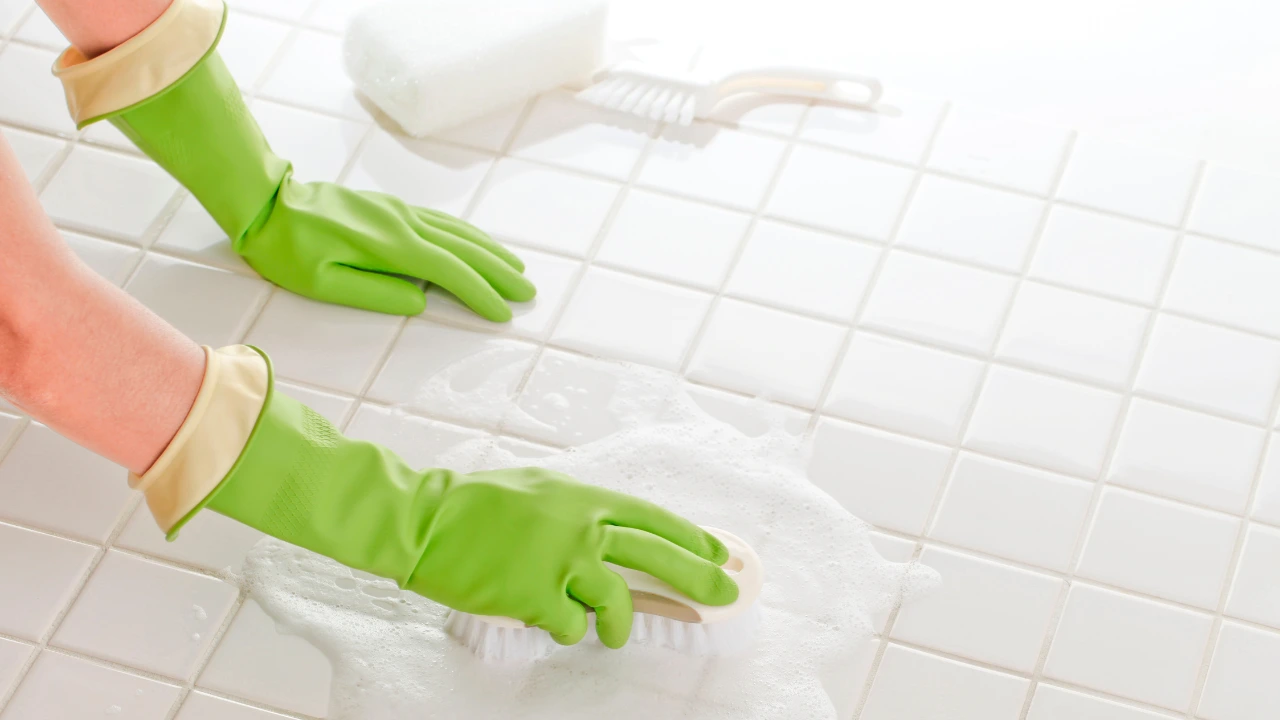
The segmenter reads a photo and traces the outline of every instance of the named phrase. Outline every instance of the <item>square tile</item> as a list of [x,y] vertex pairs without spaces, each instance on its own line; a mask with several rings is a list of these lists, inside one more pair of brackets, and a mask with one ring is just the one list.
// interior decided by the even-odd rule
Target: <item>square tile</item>
[[417,140],[392,135],[381,129],[375,129],[356,160],[344,184],[352,188],[376,191],[394,195],[412,205],[432,208],[454,215],[462,215],[470,205],[476,192],[493,165],[493,156],[428,140]]
[[11,44],[0,55],[0,97],[22,98],[22,102],[7,102],[0,109],[0,120],[69,137],[77,132],[68,112],[61,83],[49,73],[57,54],[53,51]]
[[366,125],[266,101],[253,102],[252,112],[275,153],[291,162],[294,170],[294,178],[301,182],[324,181],[335,182],[368,129]]
[[1138,148],[1100,138],[1088,136],[1077,138],[1057,196],[1065,200],[1162,224],[1176,226],[1180,223],[1190,198],[1200,163],[1195,159]]
[[915,173],[903,168],[826,149],[797,145],[788,159],[766,209],[769,215],[881,242],[889,239],[906,202]]
[[1269,720],[1280,703],[1280,689],[1275,682],[1273,670],[1280,662],[1280,635],[1244,626],[1236,623],[1225,622],[1215,648],[1203,695],[1199,705],[1197,716],[1206,720]]
[[435,286],[430,286],[427,293],[428,301],[424,317],[446,319],[450,322],[474,327],[487,332],[506,331],[518,336],[541,339],[547,334],[558,311],[563,304],[583,266],[579,261],[517,247],[515,251],[525,265],[524,275],[534,283],[537,289],[537,296],[533,301],[524,303],[510,303],[514,317],[508,324],[496,325],[477,315],[451,294]]
[[928,160],[930,168],[1038,195],[1048,195],[1064,160],[1070,137],[1066,130],[1033,124],[1013,117],[967,108],[953,108],[945,119]]
[[87,128],[80,136],[81,141],[87,143],[117,150],[140,156],[143,154],[122,132],[109,122],[98,122]]
[[698,381],[811,408],[817,403],[846,332],[842,327],[770,309],[726,299],[714,309],[689,365],[689,377]]
[[171,543],[159,528],[145,503],[140,503],[114,545],[118,547],[217,573],[225,571],[239,572],[249,551],[264,535],[258,531],[213,511],[202,511],[184,525],[177,539]]
[[1041,683],[1037,686],[1026,720],[1168,720],[1168,716],[1131,706],[1093,696]]
[[0,632],[35,642],[40,641],[57,616],[68,604],[96,554],[97,548],[35,531],[0,523],[0,574],[14,591],[0,594]]
[[1273,254],[1221,242],[1190,236],[1184,239],[1164,301],[1167,308],[1245,329],[1280,337],[1280,289],[1274,281],[1280,272],[1280,258]]
[[561,346],[594,355],[632,361],[671,370],[677,370],[710,308],[712,297],[707,294],[599,268],[590,268],[586,272],[555,330],[551,340]]
[[164,720],[181,693],[179,687],[134,675],[52,651],[41,653],[5,709],[4,720],[47,720],[51,718],[82,718],[99,717],[105,713],[127,720]]
[[317,717],[325,717],[328,712],[332,667],[327,658],[317,649],[301,637],[280,633],[273,619],[251,598],[243,604],[197,681],[198,687],[231,695],[285,710]]
[[122,283],[134,269],[142,252],[139,248],[69,232],[62,232],[62,237],[67,244],[85,264],[109,282],[118,286]]
[[597,174],[625,182],[631,175],[656,124],[629,114],[618,113],[576,100],[569,92],[560,90],[545,94],[538,98],[511,146],[511,155]]
[[[228,13],[223,34],[218,46],[218,52],[242,90],[249,91],[256,87],[271,60],[279,51],[291,30],[286,24],[242,12],[233,11]],[[259,3],[259,6],[277,3]]]
[[30,14],[25,22],[20,25],[14,35],[15,39],[56,51],[60,51],[67,46],[68,42],[62,34],[45,13],[38,9]]
[[904,605],[894,624],[890,637],[1025,673],[1033,671],[1061,591],[1063,580],[942,549],[927,546],[919,562],[941,574],[942,584],[938,590],[920,599]]
[[946,447],[824,417],[816,427],[809,453],[807,473],[810,480],[838,501],[853,514],[876,526],[912,534],[921,533],[951,460],[952,451]]
[[189,695],[174,720],[286,720],[285,716],[252,707],[203,693],[194,692]]
[[371,117],[358,98],[353,85],[343,66],[342,37],[303,29],[295,38],[263,83],[260,93],[265,97],[328,112],[355,120],[367,121]]
[[79,145],[70,154],[41,196],[46,211],[54,221],[78,229],[104,234],[137,244],[177,190],[178,185],[171,177],[150,161],[131,156]]
[[1154,304],[1161,288],[1174,246],[1175,232],[1140,223],[1056,205],[1051,211],[1029,271],[1030,276],[1121,299],[1149,305]]
[[1280,629],[1280,530],[1255,524],[1249,527],[1242,553],[1232,586],[1226,610],[1229,615]]
[[1196,677],[1205,649],[1212,621],[1211,617],[1172,606],[1076,582],[1072,587],[1044,668],[1045,676],[1179,711],[1185,711],[1191,700]]
[[1092,498],[1093,488],[1088,482],[962,452],[957,461],[929,537],[1001,557],[1062,572],[1068,570]]
[[1045,201],[934,175],[927,175],[922,178],[896,238],[897,245],[1012,272],[1020,271],[1039,228],[1044,211]]
[[225,270],[213,268],[155,254],[148,254],[126,287],[127,291],[163,319],[188,337],[202,345],[221,347],[239,342],[271,290],[271,286],[264,281]]
[[831,414],[949,444],[957,442],[982,377],[984,366],[983,362],[921,346],[860,332],[854,335],[823,409]]
[[0,697],[5,696],[12,688],[25,664],[35,649],[33,646],[12,640],[0,638]]
[[235,271],[243,274],[257,276],[256,272],[233,249],[227,235],[194,197],[188,195],[180,204],[176,213],[170,220],[154,244],[155,249],[180,255],[204,264]]
[[1114,488],[1106,488],[1094,518],[1077,572],[1081,576],[1163,598],[1212,610],[1217,607],[1240,528],[1240,521],[1236,518]]
[[401,318],[336,305],[320,303],[286,292],[275,292],[244,341],[266,351],[271,356],[276,372],[281,376],[354,394],[359,392],[393,340],[402,322]]
[[1120,409],[1120,395],[1050,377],[996,365],[991,369],[973,414],[964,443],[967,447],[1046,468],[1093,478],[1101,471],[1104,458]]
[[1176,317],[1161,314],[1154,326],[1136,382],[1135,389],[1253,422],[1269,422],[1272,404],[1280,378],[1280,342]]
[[1032,282],[1022,282],[996,350],[997,357],[1013,360],[1043,369],[1120,388],[1127,388],[1149,320],[1149,310],[1111,300]]
[[381,444],[393,451],[413,468],[427,468],[439,466],[439,456],[467,442],[486,437],[485,432],[409,415],[399,410],[362,404],[354,416],[346,434],[353,439],[364,440]]
[[28,180],[33,183],[37,181],[58,155],[66,147],[67,143],[50,137],[7,127],[0,127],[0,134],[14,152]]
[[1272,250],[1280,249],[1280,207],[1274,200],[1280,193],[1280,177],[1210,165],[1206,170],[1190,218],[1188,228],[1193,231],[1238,241]]
[[[18,523],[97,543],[103,543],[132,498],[125,469],[73,443],[40,424],[32,421],[21,434],[0,465],[0,520],[11,520]],[[66,498],[76,498],[76,502],[68,503]]]
[[1280,435],[1272,434],[1268,443],[1268,449],[1261,471],[1256,498],[1252,512],[1254,517],[1262,521],[1276,525],[1280,525]]
[[886,261],[864,308],[861,323],[868,327],[888,329],[920,339],[979,353],[989,353],[996,340],[1016,284],[1016,278],[900,251],[892,251]]
[[782,140],[704,124],[688,127],[669,126],[654,144],[639,173],[638,181],[641,185],[746,210],[754,210],[760,205],[782,158],[786,143]]
[[1235,513],[1244,512],[1266,438],[1265,430],[1211,416],[1136,398],[1131,403],[1109,471],[1108,482]]
[[1017,720],[1029,685],[1026,680],[891,644],[885,653],[861,714],[862,720],[897,720],[933,718],[945,718],[949,720]]
[[788,309],[822,316],[839,321],[850,321],[867,289],[883,249],[831,235],[767,221],[759,224],[752,233],[734,269],[725,290],[728,294]]
[[264,3],[259,0],[227,0],[227,4],[234,10],[247,10],[257,13],[293,23],[299,21],[314,4],[316,0],[274,0]]
[[0,36],[6,36],[15,29],[17,24],[32,7],[30,0],[0,0]]
[[626,195],[597,255],[597,263],[713,290],[720,287],[736,251],[746,234],[751,219],[748,215],[705,204],[634,189]]
[[488,187],[470,220],[500,239],[507,239],[576,257],[585,257],[600,232],[620,189],[617,185],[541,167],[520,160],[504,159],[494,169]]
[[781,431],[798,439],[806,432],[811,415],[793,408],[766,402],[756,398],[748,398],[725,391],[684,382],[683,390],[696,405],[710,417],[730,425],[749,437],[759,437],[771,433]]
[[274,389],[308,406],[330,421],[334,426],[341,426],[355,400],[349,396],[331,393],[301,386],[278,380]]
[[625,380],[631,372],[624,363],[580,356],[549,348],[543,352],[518,400],[518,412],[513,412],[506,420],[503,430],[524,440],[531,440],[558,447],[576,446],[608,436],[621,428],[620,420],[611,410],[620,391],[625,392],[630,385]]
[[890,160],[912,164],[920,163],[937,126],[944,103],[934,98],[899,92],[889,88],[875,111],[821,104],[815,105],[810,112],[799,136],[805,140],[839,147]]
[[214,578],[162,565],[113,550],[106,554],[51,640],[53,645],[181,680],[189,677],[237,598],[239,591],[235,586]]
[[375,4],[376,0],[317,0],[306,14],[306,24],[337,33],[345,32],[351,19],[361,10]]

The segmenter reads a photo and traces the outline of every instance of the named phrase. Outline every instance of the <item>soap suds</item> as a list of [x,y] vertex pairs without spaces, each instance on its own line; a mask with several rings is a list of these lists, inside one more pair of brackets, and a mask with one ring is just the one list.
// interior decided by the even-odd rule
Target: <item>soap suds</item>
[[[853,673],[859,648],[873,633],[872,615],[933,587],[938,576],[923,566],[889,563],[871,546],[867,527],[804,477],[801,441],[782,431],[780,418],[765,434],[752,438],[708,416],[681,390],[674,376],[611,365],[610,435],[537,460],[536,464],[595,484],[647,498],[703,524],[728,529],[755,547],[765,566],[766,582],[759,604],[760,621],[753,647],[739,655],[710,659],[634,643],[617,652],[592,642],[558,650],[542,661],[512,666],[484,664],[442,631],[447,609],[389,583],[270,538],[261,542],[246,560],[243,579],[249,591],[283,630],[306,637],[331,659],[334,669],[330,717],[339,720],[390,720],[404,718],[493,719],[517,717],[594,720],[664,719],[809,720],[847,718],[862,686]],[[541,389],[535,372],[519,409],[507,402],[503,417],[515,426],[546,429],[595,414],[577,405],[603,396]],[[484,439],[463,443],[434,463],[463,471],[529,465],[499,441]],[[445,390],[458,389],[447,372],[428,383],[430,397],[459,407]]]

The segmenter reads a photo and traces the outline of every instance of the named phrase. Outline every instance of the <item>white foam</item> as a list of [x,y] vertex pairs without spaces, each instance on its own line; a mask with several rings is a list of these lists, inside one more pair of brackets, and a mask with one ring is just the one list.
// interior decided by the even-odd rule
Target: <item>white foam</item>
[[[725,528],[752,544],[761,557],[767,574],[753,646],[726,658],[687,655],[656,645],[634,643],[616,652],[594,643],[559,649],[540,661],[512,666],[485,664],[443,631],[447,609],[390,584],[272,539],[261,542],[246,560],[245,581],[251,594],[285,630],[303,635],[329,656],[335,669],[330,718],[372,720],[411,718],[537,718],[574,719],[733,718],[741,720],[847,718],[860,689],[851,675],[858,649],[873,632],[872,615],[933,586],[938,577],[926,567],[888,563],[870,545],[867,527],[803,477],[800,441],[777,429],[752,438],[706,415],[664,375],[631,370],[622,374],[611,407],[620,429],[605,438],[538,460],[538,465],[658,502],[701,524]],[[490,440],[465,443],[438,463],[464,471],[528,464]]]

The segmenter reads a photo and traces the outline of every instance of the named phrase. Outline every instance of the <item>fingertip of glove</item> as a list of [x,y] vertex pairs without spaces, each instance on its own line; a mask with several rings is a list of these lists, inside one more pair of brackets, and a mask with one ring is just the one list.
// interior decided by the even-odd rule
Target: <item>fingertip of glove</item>
[[729,560],[730,554],[729,550],[719,538],[709,532],[703,531],[705,548],[703,553],[701,553],[702,557],[716,564],[717,566],[722,565]]

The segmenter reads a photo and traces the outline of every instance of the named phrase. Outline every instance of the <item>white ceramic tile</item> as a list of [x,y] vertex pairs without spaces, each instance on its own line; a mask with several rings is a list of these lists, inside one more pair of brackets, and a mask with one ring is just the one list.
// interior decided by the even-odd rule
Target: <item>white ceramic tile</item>
[[1280,289],[1274,281],[1280,274],[1280,258],[1273,254],[1221,242],[1190,236],[1184,239],[1165,299],[1165,307],[1242,328],[1272,335],[1280,335]]
[[1280,177],[1258,174],[1230,168],[1211,166],[1206,170],[1189,222],[1190,230],[1246,243],[1269,249],[1280,249],[1280,207],[1274,200],[1280,193]]
[[0,97],[21,98],[23,102],[6,102],[0,109],[0,120],[68,136],[75,134],[76,130],[68,112],[61,83],[49,73],[57,54],[53,51],[11,44],[0,55]]
[[950,720],[1017,720],[1029,683],[1022,679],[891,644],[886,651],[861,714],[862,720],[897,720],[935,718]]
[[81,136],[81,140],[93,144],[126,152],[135,155],[142,155],[135,145],[122,132],[109,122],[97,122],[86,129]]
[[996,351],[997,357],[1013,360],[1047,370],[1120,388],[1127,388],[1148,323],[1150,311],[1116,301],[1032,282],[1024,282],[1020,286]]
[[35,648],[30,645],[12,640],[0,638],[0,697],[4,697],[12,688],[21,670]]
[[0,632],[32,641],[41,640],[55,618],[68,604],[97,551],[94,547],[30,530],[0,523],[0,574],[8,591],[0,595]]
[[128,283],[126,290],[164,320],[201,345],[220,347],[237,343],[242,337],[270,291],[270,285],[263,280],[155,254],[149,254]]
[[548,348],[540,358],[517,402],[520,412],[512,413],[505,426],[515,434],[555,446],[580,445],[612,434],[621,427],[618,418],[611,408],[620,391],[626,392],[626,379],[629,372],[623,363],[579,356]]
[[279,633],[273,620],[250,598],[242,606],[197,682],[199,687],[240,697],[284,710],[319,717],[327,716],[332,669],[329,662],[323,654],[301,637]]
[[286,24],[241,12],[232,11],[228,14],[223,34],[218,46],[218,52],[242,90],[250,90],[256,86],[270,61],[280,49],[290,30]]
[[1168,225],[1179,225],[1188,202],[1200,162],[1193,159],[1130,146],[1095,137],[1079,137],[1074,146],[1058,193],[1059,197],[1069,201]]
[[957,442],[980,382],[984,366],[980,361],[925,347],[863,332],[855,335],[837,372],[835,381],[823,409],[831,414],[949,444]]
[[87,266],[113,284],[120,285],[133,270],[142,251],[137,248],[69,232],[62,232],[62,237],[67,244]]
[[174,720],[285,720],[285,716],[200,692],[192,692],[185,701]]
[[559,345],[594,355],[627,360],[671,370],[677,370],[709,310],[712,298],[707,294],[599,268],[591,268],[586,272],[555,330],[551,340]]
[[66,39],[45,13],[38,9],[30,14],[25,22],[19,26],[15,33],[14,38],[55,51],[62,51],[68,44]]
[[65,142],[46,136],[6,127],[0,127],[0,133],[16,155],[18,161],[29,181],[34,182],[40,177],[66,145]]
[[16,28],[17,23],[23,19],[25,13],[33,7],[29,0],[0,0],[0,36],[4,36]]
[[315,0],[272,0],[266,3],[259,0],[227,0],[228,5],[235,9],[243,9],[282,20],[296,22],[315,4]]
[[755,228],[735,266],[726,288],[729,294],[784,308],[818,315],[839,321],[850,321],[868,287],[877,262],[882,252],[880,248],[843,238],[778,223],[765,221]]
[[1272,434],[1268,443],[1268,448],[1258,484],[1258,488],[1253,510],[1253,516],[1258,519],[1276,525],[1280,525],[1280,435]]
[[238,589],[229,583],[207,576],[167,566],[112,550],[103,558],[50,642],[54,646],[79,652],[174,678],[184,679],[196,670],[196,665],[237,598]]
[[734,427],[748,437],[758,437],[779,430],[798,438],[807,430],[810,414],[789,407],[766,402],[756,398],[748,398],[722,390],[686,383],[683,389],[700,409],[709,416]]
[[1063,162],[1070,134],[1061,129],[1038,125],[1003,115],[962,107],[952,109],[944,121],[928,161],[931,168],[1040,195],[1049,194],[1056,175]]
[[1026,720],[1168,720],[1168,716],[1117,702],[1041,683],[1037,687]]
[[509,149],[512,155],[584,171],[624,181],[629,178],[647,142],[655,123],[629,115],[606,110],[577,100],[567,91],[554,91],[537,99],[532,110]]
[[0,447],[8,448],[8,441],[10,437],[20,424],[20,420],[16,417],[4,413],[6,412],[17,413],[21,412],[0,395]]
[[439,456],[466,442],[486,437],[483,432],[414,416],[390,409],[364,404],[358,410],[347,430],[348,437],[378,443],[389,448],[413,468],[427,468],[440,466]]
[[1191,700],[1194,685],[1212,622],[1210,616],[1081,583],[1072,586],[1044,668],[1048,677],[1184,712]]
[[795,147],[787,161],[767,208],[769,215],[844,233],[850,233],[875,241],[888,240],[900,215],[914,177],[913,171],[836,151],[801,145]]
[[1137,379],[1136,388],[1149,393],[1255,422],[1269,422],[1272,403],[1280,378],[1280,342],[1176,317],[1161,315],[1156,321]]
[[1136,494],[1119,488],[1106,488],[1095,515],[1077,572],[1081,576],[1160,597],[1209,609],[1217,607],[1240,527],[1239,519],[1169,501]]
[[70,154],[41,196],[46,211],[55,221],[72,227],[109,235],[137,243],[163,209],[178,187],[173,179],[153,163],[136,157],[79,145]]
[[807,470],[810,479],[852,513],[876,526],[913,534],[922,532],[928,515],[951,460],[951,449],[942,446],[824,417],[815,430]]
[[523,161],[509,159],[499,162],[492,175],[488,187],[470,220],[500,239],[509,239],[566,254],[584,257],[599,233],[620,188],[612,183],[587,178],[537,166]]
[[1029,271],[1031,277],[1048,280],[1122,299],[1150,305],[1155,303],[1171,256],[1175,238],[1175,232],[1140,223],[1058,205],[1052,209]]
[[892,251],[886,261],[867,301],[861,320],[864,325],[891,330],[924,340],[932,341],[979,353],[989,352],[997,339],[1001,323],[1016,285],[1016,278],[904,252]]
[[46,651],[41,653],[4,710],[4,720],[48,720],[52,718],[94,718],[106,716],[116,720],[163,720],[181,692],[179,687],[134,675],[57,652]]
[[392,135],[381,129],[376,129],[355,162],[345,184],[350,187],[392,194],[413,205],[435,209],[455,215],[463,214],[493,163],[492,157],[487,154],[455,147],[428,140],[416,140]]
[[898,245],[1009,271],[1019,271],[1023,266],[1044,212],[1044,201],[934,175],[927,175],[922,178],[896,239]]
[[764,198],[766,190],[781,160],[786,143],[778,139],[702,124],[689,127],[670,126],[654,144],[638,176],[639,184],[747,210],[755,210]]
[[866,154],[906,163],[915,164],[920,162],[937,125],[944,104],[939,100],[888,89],[875,112],[860,109],[818,104],[810,111],[800,135],[802,139],[840,147]]
[[253,103],[252,112],[274,152],[292,163],[295,177],[300,182],[323,181],[335,181],[368,128],[363,124],[267,101]]
[[351,19],[362,10],[374,4],[377,0],[318,0],[306,15],[306,21],[308,25],[316,26],[337,33],[345,32]]
[[1280,705],[1280,686],[1275,682],[1274,668],[1280,665],[1280,635],[1228,622],[1223,627],[1215,648],[1203,695],[1199,705],[1197,716],[1206,720],[1268,720],[1274,716],[1275,708]]
[[1006,558],[1059,571],[1067,570],[1084,524],[1093,491],[1091,484],[1079,480],[962,452],[959,457],[929,536],[950,543]]
[[245,274],[256,275],[255,271],[233,250],[227,235],[193,196],[187,196],[180,204],[176,213],[154,244],[155,248],[184,256],[204,264],[236,271]]
[[1243,513],[1266,438],[1265,430],[1138,398],[1131,403],[1109,471],[1108,482],[1235,513]]
[[1060,579],[938,548],[927,547],[921,557],[921,563],[937,571],[942,577],[942,587],[922,598],[904,605],[893,627],[892,638],[1022,672],[1030,672],[1035,664],[1060,594],[1062,583]]
[[117,540],[115,546],[215,572],[227,570],[239,571],[245,557],[256,542],[263,537],[262,533],[227,517],[212,511],[202,511],[184,525],[177,539],[171,543],[159,528],[145,503],[140,503]]
[[596,258],[596,262],[712,290],[718,289],[748,228],[751,216],[700,203],[635,189],[625,197]]
[[303,30],[295,37],[282,57],[278,60],[262,86],[261,93],[265,97],[320,110],[357,120],[367,120],[371,117],[356,95],[353,85],[343,66],[342,37],[308,30]]
[[505,329],[516,335],[540,339],[546,335],[557,312],[562,305],[582,267],[581,262],[522,248],[516,248],[515,252],[525,264],[524,274],[537,287],[537,296],[533,301],[524,303],[510,303],[514,319],[505,325],[496,325],[477,315],[449,293],[435,286],[429,287],[426,317],[447,319],[452,322],[472,326],[490,332]]
[[725,299],[714,309],[689,365],[691,379],[806,407],[816,404],[846,330],[838,326],[770,309]]
[[[125,469],[80,447],[44,426],[33,422],[24,430],[0,465],[0,518],[94,542],[104,541],[131,498]],[[68,503],[66,498],[76,498],[76,502]]]
[[1120,409],[1120,395],[1042,375],[1004,367],[993,367],[981,392],[964,443],[967,447],[1043,467],[1093,478],[1100,472],[1109,441]]
[[1226,611],[1231,616],[1280,628],[1280,530],[1255,524],[1249,527],[1240,561],[1232,585]]
[[275,390],[289,396],[310,407],[335,425],[340,425],[350,409],[355,399],[348,396],[331,393],[296,385],[283,381],[276,381]]
[[392,341],[401,322],[399,318],[336,305],[320,303],[286,292],[275,292],[245,340],[269,353],[280,376],[352,393],[359,392]]
[[476,119],[472,120],[463,125],[441,132],[437,137],[453,142],[496,152],[502,150],[523,114],[527,102],[519,102]]

